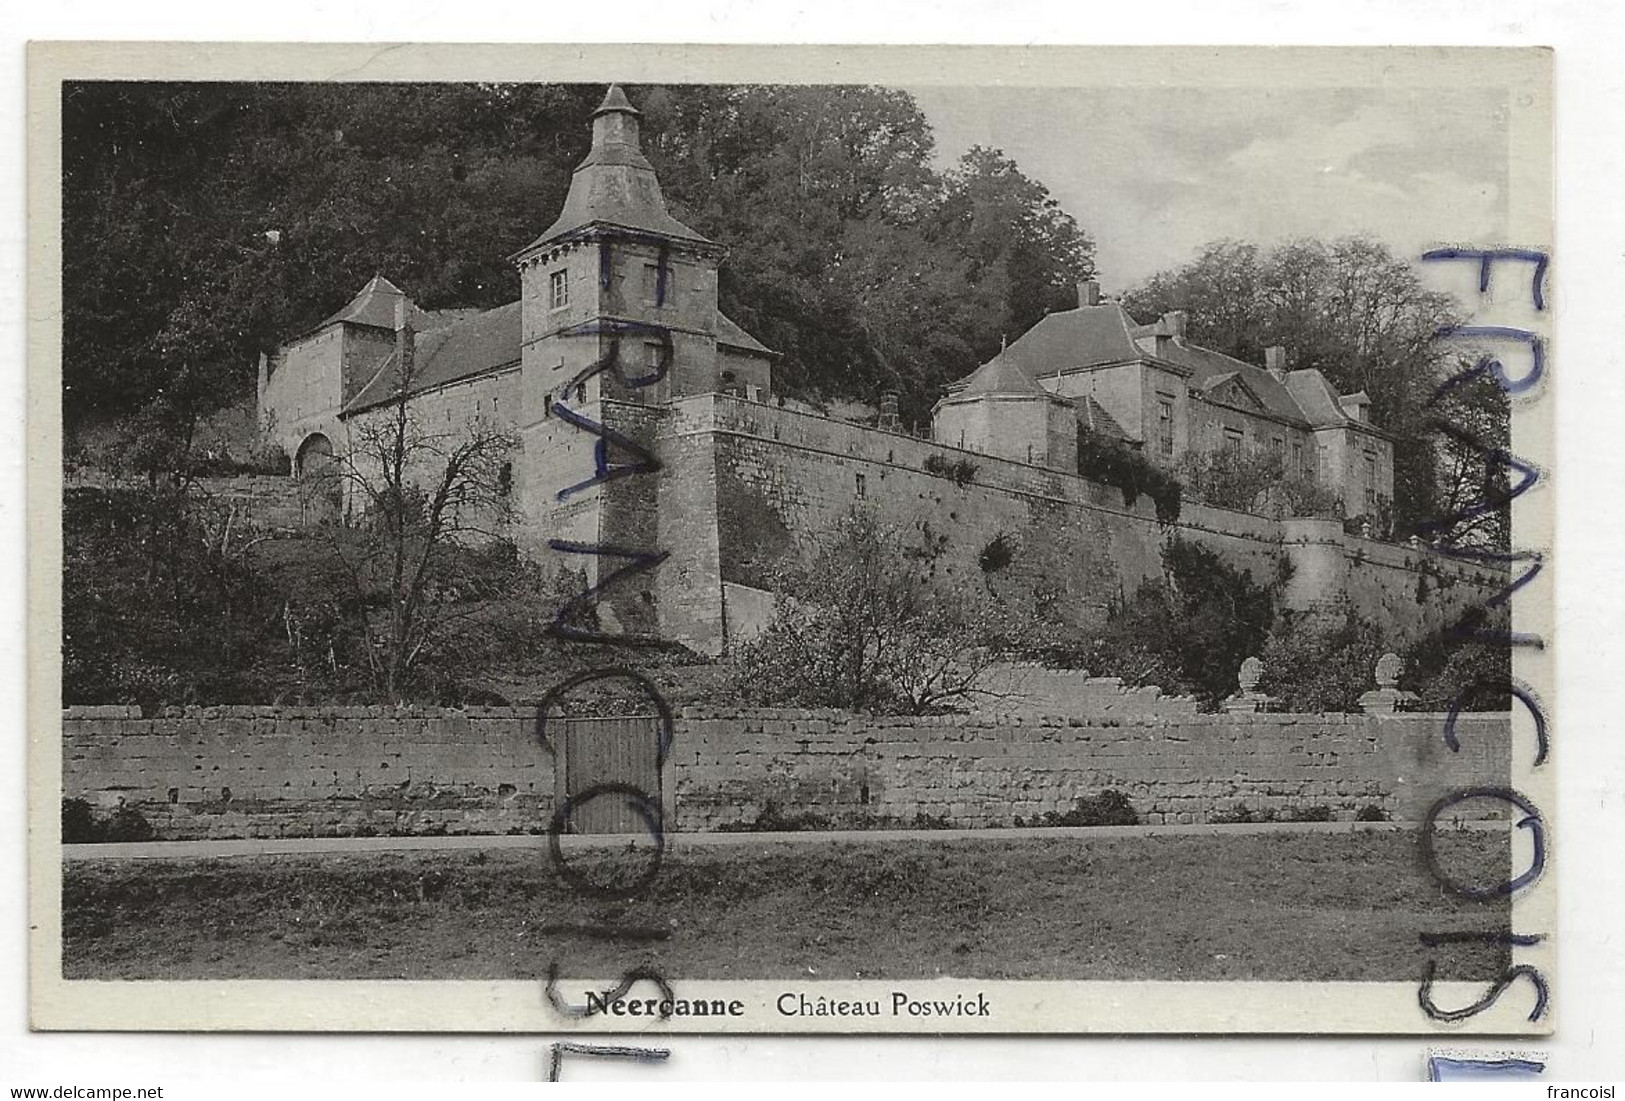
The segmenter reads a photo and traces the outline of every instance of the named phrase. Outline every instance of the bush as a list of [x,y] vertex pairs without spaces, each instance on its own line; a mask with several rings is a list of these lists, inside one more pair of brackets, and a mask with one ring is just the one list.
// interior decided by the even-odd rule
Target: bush
[[1176,523],[1180,514],[1183,487],[1177,479],[1123,443],[1092,432],[1079,424],[1077,439],[1077,473],[1084,478],[1116,487],[1121,491],[1125,506],[1132,507],[1142,494],[1152,497],[1159,522]]
[[1289,808],[1284,817],[1284,821],[1298,823],[1330,822],[1335,819],[1331,808],[1325,805],[1312,805],[1304,807]]
[[925,471],[935,475],[949,478],[962,487],[973,481],[978,471],[978,465],[965,458],[950,460],[942,455],[933,453],[926,458],[923,465]]
[[62,844],[87,844],[150,841],[156,836],[152,826],[138,810],[122,805],[105,819],[99,818],[89,803],[82,799],[63,799],[61,810]]
[[1354,819],[1359,822],[1385,822],[1390,820],[1390,814],[1378,804],[1366,804],[1359,809]]
[[1132,599],[1115,605],[1099,634],[1087,643],[1078,663],[1099,675],[1119,676],[1132,685],[1157,685],[1170,693],[1195,695],[1211,708],[1235,691],[1237,671],[1244,660],[1261,649],[1274,617],[1273,589],[1254,584],[1249,572],[1232,568],[1207,548],[1175,538],[1163,548],[1164,577],[1143,582]]
[[1274,822],[1277,816],[1273,809],[1254,812],[1244,802],[1228,809],[1216,812],[1208,818],[1211,824],[1241,824]]
[[785,815],[776,802],[770,799],[764,803],[754,820],[729,823],[716,827],[717,832],[734,833],[757,832],[792,832],[826,830],[832,827],[829,819],[815,814]]
[[1063,813],[1048,811],[1029,820],[1016,816],[1013,821],[1014,827],[1086,827],[1132,825],[1140,825],[1140,819],[1126,795],[1113,789],[1106,789],[1097,796],[1084,796],[1075,798],[1073,808]]
[[784,562],[775,579],[775,619],[758,638],[736,651],[731,687],[745,703],[758,706],[832,707],[875,713],[924,714],[964,702],[978,692],[978,681],[994,659],[994,649],[1008,620],[998,599],[982,585],[950,584],[943,558],[946,541],[926,528],[906,529],[886,524],[871,512],[857,510],[840,520],[811,560]]
[[1453,628],[1421,640],[1405,651],[1401,687],[1417,694],[1416,709],[1445,712],[1453,706],[1469,711],[1502,711],[1511,708],[1511,648],[1476,639],[1471,634],[1507,626],[1504,610],[1492,617],[1482,608],[1471,608]]
[[[1054,821],[1045,823],[1058,826],[1081,826],[1085,827],[1104,826],[1139,825],[1140,819],[1126,795],[1114,789],[1106,789],[1097,796],[1075,798],[1073,809],[1056,817]],[[1045,815],[1047,821],[1051,815]]]
[[1342,615],[1331,618],[1321,614],[1286,612],[1259,654],[1265,668],[1260,690],[1277,699],[1280,710],[1304,713],[1357,712],[1359,696],[1372,689],[1375,664],[1386,648],[1379,627],[1348,609]]

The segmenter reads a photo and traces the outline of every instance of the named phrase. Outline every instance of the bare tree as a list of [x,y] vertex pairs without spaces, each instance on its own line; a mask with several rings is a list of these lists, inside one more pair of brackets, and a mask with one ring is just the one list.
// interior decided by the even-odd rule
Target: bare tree
[[397,362],[395,395],[386,405],[352,420],[348,445],[312,483],[313,492],[339,492],[343,505],[343,522],[324,528],[330,545],[354,588],[359,624],[367,641],[368,667],[376,690],[399,700],[428,644],[462,614],[456,607],[470,581],[459,569],[457,550],[470,544],[503,539],[511,508],[511,456],[518,443],[512,432],[482,421],[472,421],[458,430],[436,433],[424,429],[413,403],[411,355],[402,370]]
[[738,654],[738,681],[745,694],[759,703],[841,707],[856,710],[921,714],[980,694],[979,680],[995,660],[996,601],[981,582],[955,584],[939,574],[942,544],[927,534],[886,526],[869,512],[855,511],[838,524],[812,560],[783,565],[775,581],[776,619],[761,637]]

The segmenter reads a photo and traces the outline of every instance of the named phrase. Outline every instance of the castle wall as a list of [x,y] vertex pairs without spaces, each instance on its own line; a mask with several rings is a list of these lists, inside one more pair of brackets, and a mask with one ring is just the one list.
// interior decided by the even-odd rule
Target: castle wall
[[337,445],[342,438],[337,415],[341,407],[343,327],[336,325],[285,347],[258,398],[260,427],[269,429],[271,436],[291,457],[295,455],[301,442],[314,432],[326,435]]
[[[1161,546],[1174,533],[1209,547],[1265,585],[1293,570],[1285,595],[1289,608],[1321,608],[1346,593],[1356,609],[1394,632],[1390,645],[1401,647],[1495,594],[1505,585],[1505,574],[1417,550],[1343,535],[1340,524],[1280,521],[1187,502],[1177,525],[1159,524],[1149,498],[1125,507],[1120,491],[1063,472],[795,411],[718,395],[703,395],[675,402],[660,427],[661,454],[683,454],[695,474],[679,475],[675,465],[664,476],[697,478],[696,496],[716,495],[720,582],[767,590],[771,564],[787,553],[802,553],[857,505],[875,509],[889,522],[913,525],[944,541],[947,574],[981,580],[978,558],[991,541],[1003,535],[1016,552],[994,583],[1039,593],[1047,610],[1069,624],[1099,622],[1112,599],[1161,573]],[[670,637],[716,650],[721,627],[696,636],[691,622]],[[963,482],[924,469],[933,456],[943,465],[970,464]],[[715,457],[712,469],[691,457],[708,451]],[[671,489],[667,500],[692,491]]]

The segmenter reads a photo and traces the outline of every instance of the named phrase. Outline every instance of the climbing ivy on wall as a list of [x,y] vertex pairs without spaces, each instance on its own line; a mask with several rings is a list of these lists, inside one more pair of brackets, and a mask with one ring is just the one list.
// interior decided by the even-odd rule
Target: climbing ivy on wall
[[1183,487],[1178,480],[1123,443],[1096,434],[1079,424],[1077,470],[1081,477],[1119,488],[1126,506],[1132,507],[1142,494],[1150,496],[1155,504],[1158,520],[1164,523],[1175,523],[1180,515]]

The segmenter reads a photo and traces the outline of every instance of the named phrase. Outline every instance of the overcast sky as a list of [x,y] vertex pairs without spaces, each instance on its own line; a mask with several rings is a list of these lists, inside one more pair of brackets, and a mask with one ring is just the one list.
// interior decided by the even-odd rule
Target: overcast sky
[[1050,191],[1094,237],[1103,290],[1118,294],[1154,272],[1187,260],[1208,240],[1233,237],[1265,244],[1294,236],[1372,233],[1403,254],[1414,254],[1434,243],[1495,241],[1505,237],[1508,105],[1503,89],[1366,89],[1153,89],[910,88],[935,129],[939,157],[950,162],[975,143],[1001,148]]

